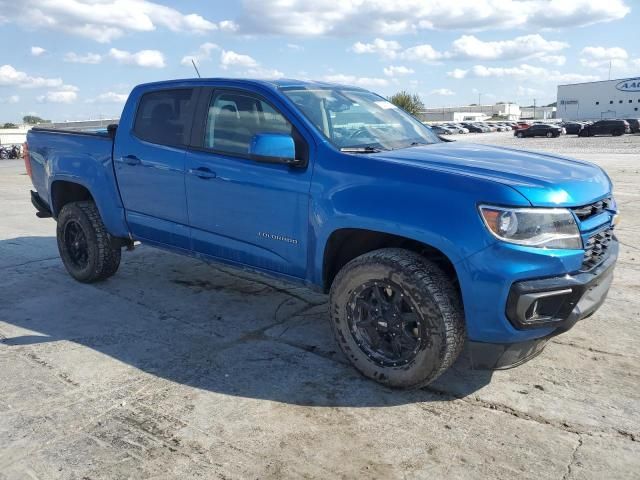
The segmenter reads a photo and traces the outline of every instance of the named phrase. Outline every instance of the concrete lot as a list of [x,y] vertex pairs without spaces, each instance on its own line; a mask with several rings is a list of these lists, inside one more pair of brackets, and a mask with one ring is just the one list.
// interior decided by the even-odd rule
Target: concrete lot
[[595,161],[612,176],[623,217],[618,234],[623,243],[614,286],[603,309],[565,335],[554,338],[540,356],[518,368],[499,372],[471,371],[464,358],[430,388],[412,392],[391,391],[360,377],[338,353],[327,324],[325,298],[300,288],[144,247],[125,254],[118,274],[103,284],[81,285],[68,277],[57,255],[54,221],[37,219],[27,197],[31,185],[20,161],[0,161],[0,479],[239,478],[542,478],[565,479],[639,478],[640,474],[640,198],[640,136],[613,138],[514,139],[508,134],[457,135],[456,139],[559,152]]

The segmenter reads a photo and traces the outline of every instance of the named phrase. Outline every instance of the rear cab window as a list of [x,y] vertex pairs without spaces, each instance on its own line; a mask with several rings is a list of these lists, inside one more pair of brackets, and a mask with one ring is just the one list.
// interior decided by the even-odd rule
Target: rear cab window
[[134,135],[140,139],[151,143],[170,146],[179,146],[188,145],[196,97],[196,90],[191,88],[173,89],[161,90],[145,93],[140,100],[136,114],[133,130]]

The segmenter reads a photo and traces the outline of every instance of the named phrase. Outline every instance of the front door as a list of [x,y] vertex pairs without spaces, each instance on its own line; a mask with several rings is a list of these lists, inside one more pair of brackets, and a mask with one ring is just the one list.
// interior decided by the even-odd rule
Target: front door
[[122,130],[116,139],[114,154],[116,173],[129,227],[136,238],[186,249],[190,248],[187,205],[184,181],[186,145],[189,141],[195,103],[196,89],[166,89],[145,93],[140,100],[131,132]]
[[[306,272],[309,200],[311,169],[308,165],[308,145],[288,120],[265,100],[249,92],[226,90],[213,92],[208,108],[204,110],[206,117],[200,149],[187,152],[185,178],[193,249],[199,253],[259,269],[302,278]],[[262,163],[249,159],[248,150],[250,139],[258,133],[290,133],[296,141],[297,158],[307,157],[305,167],[292,167],[281,164]]]

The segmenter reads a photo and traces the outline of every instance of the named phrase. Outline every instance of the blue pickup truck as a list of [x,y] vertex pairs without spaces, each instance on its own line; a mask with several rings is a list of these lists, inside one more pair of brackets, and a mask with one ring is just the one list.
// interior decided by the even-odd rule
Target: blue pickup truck
[[418,121],[375,93],[349,86],[291,80],[269,81],[217,79],[188,79],[141,85],[133,89],[118,123],[101,132],[73,132],[35,128],[28,133],[26,163],[36,191],[30,194],[38,216],[57,220],[57,240],[61,258],[70,275],[80,282],[99,282],[117,273],[123,248],[132,248],[135,241],[210,261],[223,262],[309,286],[329,294],[329,316],[336,340],[349,360],[364,375],[388,386],[410,388],[429,384],[454,362],[466,344],[475,362],[493,368],[517,365],[540,352],[547,339],[567,330],[599,308],[609,289],[619,246],[613,231],[618,216],[610,179],[597,165],[552,155],[442,140]]

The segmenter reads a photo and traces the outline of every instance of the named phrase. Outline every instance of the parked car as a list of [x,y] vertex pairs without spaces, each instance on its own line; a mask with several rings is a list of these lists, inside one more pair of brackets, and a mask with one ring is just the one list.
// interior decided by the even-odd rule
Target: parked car
[[584,124],[577,122],[566,122],[562,124],[562,125],[565,130],[567,134],[576,135],[578,135],[580,131],[584,128]]
[[618,120],[608,119],[594,122],[593,124],[586,126],[580,131],[579,136],[584,137],[590,136],[605,135],[619,136],[631,132],[630,126],[628,122],[624,120]]
[[440,125],[443,127],[451,130],[455,133],[458,134],[462,134],[469,133],[468,129],[465,128],[456,124],[447,123]]
[[462,124],[458,123],[452,123],[451,125],[456,127],[460,129],[461,133],[465,134],[469,133],[469,129],[463,126]]
[[462,125],[469,130],[470,133],[483,133],[484,129],[478,125],[471,123],[463,123]]
[[451,135],[455,133],[457,133],[453,130],[440,125],[433,125],[429,127],[431,128],[431,130],[438,135]]
[[639,133],[640,131],[640,119],[636,118],[632,119],[625,119],[629,125],[630,129],[630,133]]
[[522,128],[518,130],[514,131],[514,135],[519,138],[529,137],[544,136],[550,138],[555,137],[559,137],[563,132],[562,127],[552,125],[544,124],[534,124],[527,128]]
[[497,131],[497,127],[491,125],[485,122],[480,122],[479,124],[482,126],[487,128],[488,130],[488,132],[495,132]]
[[35,187],[30,196],[38,216],[55,218],[57,242],[63,265],[73,278],[85,284],[104,280],[117,273],[123,247],[133,248],[136,241],[194,257],[253,270],[329,293],[329,317],[335,337],[346,358],[365,376],[392,387],[418,387],[433,381],[455,361],[466,343],[475,365],[498,367],[518,364],[539,353],[547,341],[596,311],[607,296],[619,244],[613,232],[617,210],[609,178],[600,167],[587,162],[531,152],[440,140],[431,130],[378,95],[355,87],[287,80],[192,79],[150,83],[133,88],[117,124],[102,132],[75,132],[34,127],[27,135],[25,165]]

